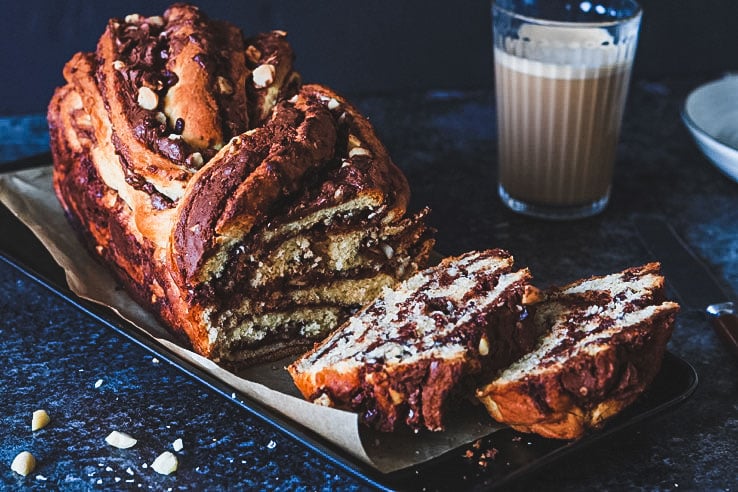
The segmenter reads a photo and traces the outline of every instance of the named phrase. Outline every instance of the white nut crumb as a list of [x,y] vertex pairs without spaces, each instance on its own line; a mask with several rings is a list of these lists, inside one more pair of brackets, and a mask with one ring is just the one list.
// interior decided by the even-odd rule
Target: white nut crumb
[[183,448],[183,442],[181,438],[177,438],[172,444],[174,451],[178,452],[182,450]]
[[287,36],[287,32],[283,30],[273,30],[272,32],[277,35],[282,37],[286,37]]
[[272,440],[271,439],[267,445],[267,448],[271,450],[276,448],[277,444],[275,441]]
[[39,481],[45,481],[49,479],[45,476],[39,474],[37,475],[36,475],[35,479]]
[[479,353],[481,356],[485,356],[489,354],[489,345],[487,340],[486,337],[482,337],[479,342]]
[[50,418],[48,414],[45,410],[41,409],[33,412],[32,417],[32,422],[31,426],[33,431],[41,429],[44,427],[50,422]]
[[169,475],[177,470],[178,462],[177,457],[172,453],[168,451],[165,451],[155,459],[151,466],[157,473],[165,475]]
[[298,95],[296,93],[295,95],[291,97],[288,101],[289,103],[293,104],[297,103],[298,99]]
[[194,152],[187,158],[187,162],[190,167],[193,167],[198,168],[202,166],[204,162],[203,158],[200,152]]
[[133,447],[137,443],[136,439],[129,435],[121,432],[116,431],[112,431],[105,439],[108,444],[114,447],[121,449],[127,449]]
[[228,95],[233,93],[233,87],[230,81],[222,76],[218,76],[217,81],[218,89],[219,93]]
[[394,255],[394,250],[391,245],[385,243],[381,243],[380,246],[387,259],[391,259]]
[[158,364],[160,362],[158,358],[154,357],[155,358],[152,358],[151,362],[155,364]]
[[144,86],[139,88],[137,99],[138,105],[144,109],[153,110],[157,108],[158,104],[158,96],[153,90],[149,88]]
[[371,156],[371,154],[368,150],[361,147],[356,147],[351,149],[348,153],[349,157],[360,156],[362,155]]
[[130,475],[134,475],[134,471],[129,467],[125,470],[126,472],[126,473]]
[[27,476],[31,472],[32,472],[36,465],[36,461],[34,457],[31,453],[27,451],[23,451],[16,456],[13,461],[11,465],[11,470],[23,476]]
[[332,407],[334,406],[332,401],[330,397],[325,393],[323,393],[320,397],[313,399],[313,403],[321,406]]
[[255,88],[263,88],[267,87],[273,83],[276,71],[274,65],[268,64],[263,64],[256,68],[253,72],[253,80]]
[[163,18],[160,16],[151,16],[146,19],[147,23],[151,25],[160,26],[164,24]]
[[101,379],[99,379],[95,382],[94,387],[95,389],[100,388],[104,381]]
[[159,122],[161,124],[165,124],[167,123],[167,119],[166,115],[162,112],[157,112],[156,116],[155,117],[158,123]]
[[130,24],[131,23],[137,23],[140,21],[140,17],[142,17],[138,14],[128,14],[124,19],[125,22]]
[[340,107],[340,103],[334,98],[332,98],[328,101],[327,108],[330,110],[334,110]]
[[112,62],[112,67],[117,71],[123,70],[126,66],[124,62],[120,60],[116,60]]

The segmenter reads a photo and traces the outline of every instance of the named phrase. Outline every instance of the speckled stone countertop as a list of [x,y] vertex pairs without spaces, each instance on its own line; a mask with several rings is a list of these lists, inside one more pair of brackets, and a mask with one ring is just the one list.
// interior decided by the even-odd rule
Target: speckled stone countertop
[[[367,485],[296,441],[238,407],[219,394],[59,298],[12,267],[0,261],[0,352],[3,358],[0,391],[0,489],[209,489],[364,489]],[[438,230],[437,250],[450,255],[477,248],[502,247],[512,251],[520,265],[530,266],[539,284],[561,283],[592,274],[603,274],[651,259],[638,240],[631,220],[635,213],[666,218],[732,292],[738,291],[738,185],[715,170],[696,148],[678,117],[685,95],[706,79],[636,81],[629,98],[610,205],[596,218],[555,224],[521,217],[505,209],[496,195],[496,147],[491,93],[433,93],[394,97],[358,97],[355,102],[371,119],[397,164],[406,172],[413,191],[411,209],[428,204],[433,210],[431,222]],[[628,489],[731,490],[738,486],[738,362],[720,342],[700,311],[685,309],[679,316],[669,350],[694,365],[701,381],[691,399],[663,415],[566,457],[515,484],[521,490],[613,490]],[[4,162],[47,149],[43,116],[0,119],[0,160]],[[178,454],[181,468],[171,477],[152,472],[151,461],[180,437],[185,447]],[[38,458],[37,469],[25,479],[9,470],[13,456],[26,448]],[[140,439],[137,447],[124,451],[105,446],[103,439],[112,429],[122,429]],[[52,417],[50,426],[31,434],[29,424],[32,411],[44,407]]]

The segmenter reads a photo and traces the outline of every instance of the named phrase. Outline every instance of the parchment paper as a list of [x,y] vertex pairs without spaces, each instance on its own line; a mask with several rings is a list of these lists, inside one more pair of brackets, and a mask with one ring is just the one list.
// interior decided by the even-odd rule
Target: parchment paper
[[221,368],[209,360],[176,344],[154,317],[139,306],[117,285],[111,274],[88,254],[67,222],[52,189],[51,167],[42,167],[0,175],[0,199],[43,243],[57,263],[64,269],[69,287],[79,297],[110,307],[118,314],[171,351],[229,385],[236,391],[282,414],[312,430],[354,457],[384,473],[388,473],[427,461],[457,447],[487,435],[501,428],[480,408],[469,407],[452,414],[444,432],[433,433],[429,432],[384,434],[371,431],[360,425],[356,414],[312,404],[302,399],[284,368],[292,360],[285,360],[256,366],[235,374]]

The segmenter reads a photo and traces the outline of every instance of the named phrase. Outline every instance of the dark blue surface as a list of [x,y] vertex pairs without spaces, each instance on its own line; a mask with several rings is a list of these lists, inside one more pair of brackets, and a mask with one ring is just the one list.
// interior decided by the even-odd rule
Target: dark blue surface
[[[156,364],[145,350],[76,310],[9,266],[0,261],[0,352],[4,357],[0,383],[0,488],[86,489],[90,488],[141,489],[354,489],[363,487],[356,479],[161,360]],[[613,271],[652,259],[637,239],[631,221],[634,212],[667,218],[730,289],[738,291],[738,185],[722,176],[699,153],[678,119],[682,99],[699,80],[667,80],[636,84],[630,98],[610,207],[596,218],[570,223],[548,223],[517,216],[503,208],[496,195],[494,123],[489,93],[437,93],[356,99],[357,104],[369,115],[397,163],[406,171],[413,191],[412,207],[428,204],[434,209],[431,220],[439,230],[437,249],[448,254],[493,246],[511,249],[520,264],[529,266],[540,284],[565,282],[586,275]],[[669,350],[694,364],[702,380],[694,396],[671,413],[561,460],[520,484],[520,489],[592,490],[633,488],[695,490],[736,488],[738,468],[738,363],[720,343],[699,311],[682,311]],[[0,120],[0,159],[7,161],[45,149],[42,118]],[[167,478],[156,474],[147,466],[179,436],[185,441],[177,473]],[[10,461],[25,448],[40,460],[36,471],[24,479],[10,471]],[[114,428],[134,435],[140,442],[130,450],[114,450],[104,443],[105,436]],[[31,412],[46,407],[52,420],[47,429],[30,433]]]

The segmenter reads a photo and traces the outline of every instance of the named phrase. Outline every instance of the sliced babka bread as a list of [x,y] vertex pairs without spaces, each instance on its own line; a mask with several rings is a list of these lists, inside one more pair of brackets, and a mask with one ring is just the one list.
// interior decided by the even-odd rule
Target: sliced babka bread
[[437,266],[421,271],[392,289],[386,288],[380,297],[353,316],[323,342],[288,367],[296,385],[307,399],[316,403],[357,411],[364,423],[382,431],[391,431],[404,424],[415,430],[426,428],[433,431],[443,430],[444,404],[465,376],[493,371],[510,363],[531,348],[536,337],[523,304],[523,299],[530,276],[528,270],[513,271],[513,258],[503,250],[488,250],[445,259]]
[[225,365],[251,364],[305,351],[386,287],[410,276],[423,266],[433,245],[432,230],[424,225],[427,209],[413,215],[406,214],[410,191],[407,181],[376,136],[368,120],[346,100],[324,85],[303,85],[293,66],[294,53],[282,30],[245,38],[235,25],[209,18],[197,7],[179,3],[166,10],[163,16],[146,17],[136,14],[110,20],[94,53],[77,53],[64,68],[67,84],[56,91],[48,111],[56,193],[68,218],[92,253],[107,265],[136,301],[158,316],[173,331],[184,335],[195,351]]
[[659,274],[659,263],[651,263],[614,274],[581,280],[560,288],[554,288],[544,293],[542,302],[532,307],[534,324],[546,334],[539,338],[536,348],[505,369],[491,382],[477,391],[477,395],[495,419],[523,432],[535,432],[546,437],[567,439],[578,438],[588,429],[595,428],[633,402],[653,380],[659,370],[679,305],[664,300],[664,278]]

